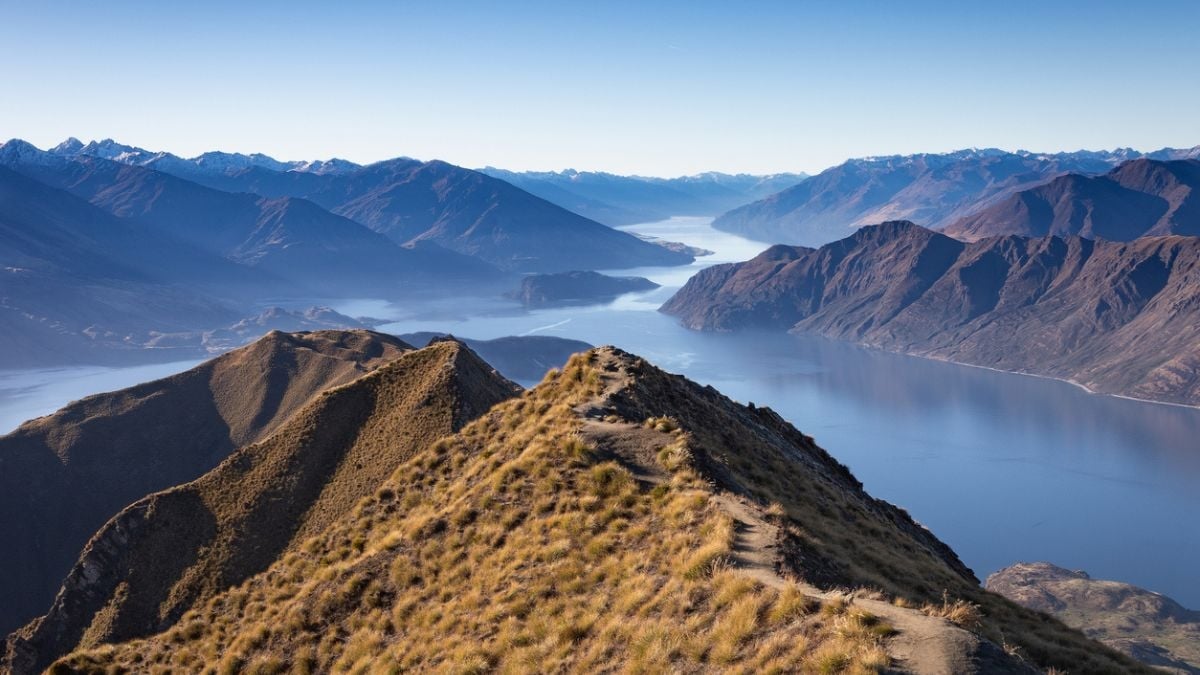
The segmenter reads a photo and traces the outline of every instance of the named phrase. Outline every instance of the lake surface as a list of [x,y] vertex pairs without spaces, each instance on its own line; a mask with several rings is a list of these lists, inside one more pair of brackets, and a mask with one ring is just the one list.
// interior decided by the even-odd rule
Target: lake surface
[[92,394],[117,390],[170,375],[193,367],[202,361],[178,361],[174,362],[124,367],[85,366],[21,370],[0,370],[0,434],[8,433],[24,421],[53,412],[70,402]]
[[[645,276],[664,286],[654,291],[626,295],[608,304],[528,311],[502,300],[454,300],[405,307],[373,299],[342,303],[335,308],[347,314],[391,319],[380,329],[396,333],[433,330],[477,338],[540,334],[582,339],[595,344],[615,344],[668,370],[714,386],[736,400],[770,406],[849,466],[872,494],[901,506],[953,547],[981,578],[1011,562],[1043,560],[1162,592],[1195,609],[1200,603],[1200,411],[1093,395],[1065,383],[877,352],[819,338],[769,334],[707,334],[688,331],[655,310],[697,270],[715,263],[745,260],[765,246],[713,230],[705,218],[678,218],[623,228],[716,251],[687,267],[616,271]],[[33,398],[22,398],[21,389],[39,381],[34,376],[0,373],[0,420],[9,428],[16,417],[45,413],[80,395],[124,386],[182,369],[190,363],[131,369],[53,370],[56,383],[33,389]]]

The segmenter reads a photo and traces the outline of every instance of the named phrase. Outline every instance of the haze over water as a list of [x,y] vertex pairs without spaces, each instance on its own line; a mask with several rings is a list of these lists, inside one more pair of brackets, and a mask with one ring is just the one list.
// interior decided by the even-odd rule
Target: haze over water
[[[711,229],[708,218],[676,218],[622,229],[714,250],[691,266],[618,271],[649,277],[664,287],[599,305],[525,310],[503,300],[449,300],[417,307],[368,299],[337,305],[343,313],[395,319],[379,329],[395,333],[430,330],[483,339],[511,335],[554,335],[619,346],[743,401],[772,407],[850,468],[871,494],[904,507],[955,550],[981,577],[1016,561],[1043,560],[1162,592],[1193,608],[1200,608],[1200,588],[1194,571],[1200,556],[1200,503],[1194,488],[1200,477],[1200,410],[1092,395],[1065,383],[878,352],[819,338],[769,334],[708,334],[689,331],[655,310],[697,270],[712,264],[748,259],[766,246]],[[191,367],[190,362],[128,368],[71,368],[0,373],[0,430],[7,431],[26,418],[49,412],[86,394],[120,388]]]

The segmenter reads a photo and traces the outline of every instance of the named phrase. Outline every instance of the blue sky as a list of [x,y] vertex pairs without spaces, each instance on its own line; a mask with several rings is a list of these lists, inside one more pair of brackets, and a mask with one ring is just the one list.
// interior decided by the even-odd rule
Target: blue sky
[[106,138],[189,156],[212,148],[272,154],[282,159],[342,157],[363,162],[400,155],[522,170],[576,168],[663,176],[704,171],[816,171],[855,156],[990,146],[1048,151],[1129,146],[1141,149],[1200,144],[1200,2],[658,2],[244,2],[0,2],[4,95],[0,99],[0,138],[20,137],[45,147],[69,136]]

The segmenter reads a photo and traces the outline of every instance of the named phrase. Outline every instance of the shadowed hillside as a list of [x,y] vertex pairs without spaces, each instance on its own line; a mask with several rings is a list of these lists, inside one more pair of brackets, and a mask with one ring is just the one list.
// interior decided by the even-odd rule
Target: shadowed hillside
[[[57,662],[54,672],[214,668],[219,672],[346,672],[370,668],[461,672],[555,670],[822,672],[1035,672],[1022,660],[1091,672],[1138,672],[1137,665],[1051,620],[985,592],[951,551],[901,510],[869,496],[845,468],[768,409],[748,408],[612,347],[579,355],[535,389],[496,407],[455,435],[418,450],[352,511],[262,572],[185,613],[175,627],[156,637],[82,651]],[[829,589],[866,587],[879,590],[848,593]]]
[[772,329],[814,333],[884,349],[1010,371],[1046,375],[1076,382],[1096,391],[1192,405],[1200,404],[1200,239],[1190,237],[1145,237],[1126,243],[1069,238],[992,237],[968,244],[903,221],[863,228],[853,236],[817,249],[775,246],[748,262],[712,267],[697,274],[661,308],[691,328],[702,330]]
[[122,220],[64,191],[55,189],[0,166],[0,341],[5,347],[0,353],[0,368],[24,368],[47,363],[104,362],[130,352],[153,333],[192,330],[234,321],[237,309],[220,298],[254,289],[269,294],[281,292],[285,283],[268,273],[242,267],[215,254],[143,226]]
[[226,192],[194,183],[167,173],[90,156],[80,156],[70,160],[53,156],[40,162],[30,158],[0,159],[14,170],[53,187],[63,189],[120,218],[136,223],[237,263],[284,278],[298,285],[295,296],[318,291],[338,294],[393,291],[401,284],[408,288],[424,288],[451,283],[485,283],[499,281],[503,276],[488,264],[437,246],[405,247],[351,219],[333,214],[309,200],[288,196],[269,198],[251,194]]
[[288,334],[273,332],[258,341],[175,376],[78,401],[49,416],[31,420],[0,440],[0,538],[7,543],[0,550],[0,631],[7,632],[45,611],[87,539],[116,512],[146,494],[192,480],[217,465],[238,447],[261,440],[321,390],[352,381],[412,348],[395,338],[365,331],[331,332]]
[[11,666],[16,673],[39,672],[57,656],[77,648],[141,637],[170,628],[186,610],[269,566],[298,543],[322,531],[386,479],[400,462],[520,391],[459,342],[443,341],[399,356],[351,383],[326,390],[261,442],[242,448],[196,481],[142,498],[114,517],[91,539],[48,613],[19,632],[9,644]]
[[990,236],[1015,234],[1024,236],[1071,235],[1126,241],[1143,236],[1200,235],[1200,160],[1161,161],[1138,159],[1124,164],[1102,176],[1068,174],[1043,185],[1019,192],[971,216],[951,224],[943,231],[952,236],[972,240]]
[[1023,151],[1011,152],[994,149],[967,149],[943,154],[922,154],[854,159],[829,169],[790,188],[720,215],[713,223],[716,228],[767,242],[816,246],[841,239],[860,227],[889,220],[911,220],[935,229],[942,229],[1022,190],[1034,188],[1065,173],[1103,174],[1122,162],[1141,157],[1168,159],[1195,157],[1197,149],[1177,150],[1165,149],[1151,153],[1140,153],[1127,149],[1110,152],[1073,152],[1042,154]]
[[[198,190],[213,188],[223,193],[251,193],[268,199],[256,206],[265,211],[276,209],[280,199],[298,198],[323,209],[324,231],[349,231],[346,222],[360,223],[402,245],[418,245],[415,253],[428,253],[432,244],[485,261],[506,271],[541,272],[685,264],[693,260],[691,255],[646,242],[572,212],[497,178],[439,161],[424,162],[399,157],[365,166],[344,165],[333,171],[309,171],[251,156],[227,157],[208,170],[204,164],[108,142],[104,144],[72,147],[60,155],[33,150],[35,162],[23,157],[20,163],[40,178],[52,179],[59,164],[113,164],[109,159],[127,163],[132,175],[167,175]],[[257,248],[278,242],[278,238],[244,240],[240,235],[230,243]],[[455,265],[434,265],[425,271],[434,278],[456,270]],[[128,205],[100,194],[111,206],[128,212]],[[212,217],[211,209],[190,209],[196,218]],[[226,199],[256,202],[250,194],[237,194]],[[465,264],[458,264],[457,271],[471,269]],[[378,245],[376,255],[388,249]],[[302,227],[304,220],[292,221]],[[0,161],[8,161],[0,151]]]

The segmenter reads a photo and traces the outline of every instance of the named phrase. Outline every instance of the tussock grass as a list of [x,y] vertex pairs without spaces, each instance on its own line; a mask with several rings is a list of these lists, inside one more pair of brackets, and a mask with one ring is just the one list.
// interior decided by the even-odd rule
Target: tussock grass
[[939,604],[927,603],[921,607],[921,611],[930,616],[944,618],[960,626],[970,629],[978,628],[982,624],[983,616],[979,605],[962,599],[951,599],[946,594]]
[[[60,667],[79,670],[152,670],[169,663],[183,671],[213,673],[225,663],[241,668],[278,658],[289,669],[311,672],[658,672],[873,673],[890,666],[885,647],[892,626],[841,596],[820,603],[804,595],[796,583],[767,587],[732,566],[735,525],[714,494],[734,486],[763,505],[784,536],[781,545],[798,579],[848,588],[870,587],[910,601],[933,603],[945,588],[947,602],[973,597],[969,580],[944,557],[936,542],[897,510],[867,497],[846,470],[765,410],[739,409],[632,359],[626,366],[637,387],[621,393],[620,419],[662,432],[679,451],[656,456],[663,471],[655,486],[639,482],[624,464],[589,444],[577,408],[589,403],[612,382],[594,352],[575,357],[535,389],[502,404],[458,433],[415,453],[351,512],[264,572],[198,606],[186,622],[200,626],[179,642],[164,635],[68,656]],[[1029,625],[1030,613],[1001,603],[984,607],[982,632]],[[1066,632],[1066,646],[1079,652],[1093,644]],[[1111,663],[1103,656],[1087,656],[1081,663]],[[1052,623],[1044,640],[1061,637]],[[1022,648],[1034,641],[1024,632]]]
[[[793,585],[776,592],[727,566],[734,537],[733,521],[709,497],[711,487],[682,464],[670,485],[640,486],[618,462],[600,460],[582,439],[573,406],[593,395],[600,380],[583,359],[575,359],[540,388],[495,408],[491,414],[412,457],[344,519],[303,544],[268,570],[191,611],[179,632],[69,656],[59,667],[84,670],[164,664],[196,672],[380,672],[418,670],[467,673],[621,669],[631,673],[735,668],[746,672],[795,672],[826,641],[846,645],[848,663],[861,665],[878,637],[867,631],[849,637],[815,616],[816,603]],[[659,421],[668,434],[679,429]]]

